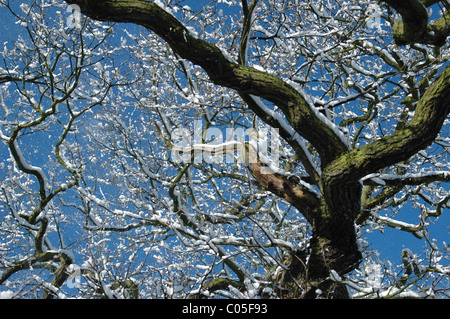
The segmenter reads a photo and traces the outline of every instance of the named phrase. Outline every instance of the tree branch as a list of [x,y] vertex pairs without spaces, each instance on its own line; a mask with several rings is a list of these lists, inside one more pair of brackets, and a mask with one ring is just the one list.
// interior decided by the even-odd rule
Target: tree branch
[[150,29],[168,43],[174,52],[181,57],[203,68],[215,84],[230,88],[243,93],[259,96],[277,105],[285,115],[288,121],[296,131],[313,145],[321,155],[322,163],[328,163],[347,150],[347,146],[330,126],[322,120],[307,102],[301,93],[292,86],[277,77],[250,67],[244,66],[228,59],[217,46],[193,36],[183,24],[162,8],[151,2],[140,0],[110,0],[106,1],[90,0],[66,0],[67,3],[79,5],[83,13],[97,20],[134,23]]
[[258,0],[253,0],[249,7],[246,0],[242,0],[244,19],[241,38],[240,44],[239,57],[239,63],[242,65],[246,65],[247,61],[248,42],[251,30],[253,13],[257,5]]
[[444,17],[433,23],[428,24],[428,13],[426,7],[435,3],[436,1],[404,0],[382,0],[387,4],[396,10],[402,17],[402,21],[395,22],[393,26],[393,35],[397,44],[402,45],[410,43],[417,43],[432,44],[440,46],[444,45],[446,39],[450,34],[450,27],[448,23],[450,16],[448,12],[444,13]]
[[439,171],[437,172],[433,172],[421,174],[390,175],[388,174],[376,174],[368,178],[363,179],[363,184],[373,186],[395,186],[418,185],[424,185],[439,181],[444,182],[450,182],[450,172]]
[[258,160],[256,161],[248,161],[251,168],[252,175],[256,178],[260,185],[274,194],[281,198],[283,198],[290,203],[300,211],[311,224],[314,222],[315,214],[316,210],[320,207],[320,199],[312,192],[301,185],[297,185],[286,177],[276,173],[270,174],[263,171],[263,164]]
[[241,98],[247,103],[257,116],[267,124],[274,128],[277,128],[280,135],[293,149],[306,171],[312,179],[312,183],[321,187],[320,170],[313,162],[310,153],[298,138],[297,134],[278,114],[271,112],[271,110],[260,103],[255,99],[258,99],[247,94],[241,93]]
[[[349,198],[356,192],[360,193],[358,186],[358,181],[369,174],[377,172],[381,169],[406,160],[432,143],[438,135],[447,115],[450,111],[450,67],[447,67],[431,85],[419,101],[416,108],[415,114],[410,122],[397,128],[393,134],[350,151],[341,156],[326,167],[322,174],[324,198],[332,214],[338,214],[337,218],[356,218],[358,223],[367,219],[367,214],[360,214],[360,207],[356,208],[355,203],[361,203],[355,198]],[[398,191],[399,187],[392,186],[386,189],[381,198],[385,200],[386,196]],[[372,204],[377,201],[370,199]],[[364,205],[369,206],[369,200]]]
[[341,156],[328,166],[324,172],[324,183],[332,184],[347,183],[356,181],[372,173],[378,172],[381,169],[402,161],[406,160],[432,143],[438,135],[445,120],[450,111],[450,67],[447,67],[431,85],[419,101],[416,108],[415,114],[409,123],[400,129],[396,129],[393,134],[348,152]]

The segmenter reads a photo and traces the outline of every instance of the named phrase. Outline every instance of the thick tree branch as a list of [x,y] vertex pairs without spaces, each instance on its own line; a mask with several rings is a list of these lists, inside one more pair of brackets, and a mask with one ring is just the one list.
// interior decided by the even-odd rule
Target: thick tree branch
[[433,23],[428,24],[428,14],[426,6],[431,5],[437,1],[404,0],[382,0],[387,4],[396,10],[402,16],[402,21],[395,22],[393,26],[393,35],[397,44],[420,43],[437,45],[441,46],[445,43],[446,39],[450,34],[450,26],[448,21],[450,15],[447,11],[442,18]]
[[301,185],[297,185],[286,177],[280,174],[268,174],[264,172],[262,163],[259,161],[250,161],[249,165],[251,166],[252,175],[256,178],[260,185],[273,193],[279,197],[283,198],[299,210],[311,224],[315,222],[314,221],[316,211],[320,206],[320,200],[316,195]]
[[401,128],[397,128],[393,134],[348,152],[334,161],[325,168],[322,175],[324,200],[328,211],[329,216],[324,215],[320,224],[322,229],[318,229],[318,233],[323,233],[325,237],[332,236],[331,241],[339,243],[339,237],[351,231],[350,227],[356,219],[360,221],[364,220],[366,216],[358,217],[361,210],[361,186],[358,181],[371,173],[376,173],[381,169],[406,160],[432,143],[438,134],[450,110],[450,68],[448,66],[430,86],[418,103],[412,120]]
[[450,67],[447,67],[430,86],[418,103],[412,120],[401,129],[397,129],[393,134],[348,152],[341,156],[328,166],[324,172],[324,183],[333,184],[350,183],[358,180],[372,173],[376,173],[381,169],[402,161],[406,160],[419,151],[424,149],[432,143],[440,131],[446,117],[450,111]]
[[297,133],[285,122],[283,118],[279,117],[278,114],[271,113],[269,109],[260,104],[255,98],[248,94],[240,93],[241,97],[250,107],[259,118],[272,127],[277,128],[280,135],[292,148],[302,164],[311,179],[313,184],[318,185],[321,189],[320,169],[314,164],[308,151],[298,138],[296,138]]
[[82,12],[88,16],[98,20],[120,22],[127,22],[141,25],[153,31],[171,46],[172,50],[181,57],[203,68],[214,83],[244,93],[259,96],[277,105],[285,115],[288,121],[296,131],[313,145],[320,154],[324,164],[329,162],[347,150],[347,147],[331,127],[321,119],[306,101],[302,94],[293,87],[277,77],[250,67],[246,67],[228,59],[217,46],[193,36],[183,24],[162,8],[151,2],[139,0],[110,0],[106,1],[90,0],[67,0],[66,3],[79,5]]

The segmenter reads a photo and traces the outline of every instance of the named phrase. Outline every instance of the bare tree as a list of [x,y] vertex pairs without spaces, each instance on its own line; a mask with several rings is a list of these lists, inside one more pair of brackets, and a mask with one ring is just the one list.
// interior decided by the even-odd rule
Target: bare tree
[[[207,297],[347,298],[352,297],[447,297],[448,269],[444,262],[447,246],[436,243],[429,228],[448,207],[448,115],[450,111],[450,70],[448,65],[448,3],[444,1],[218,1],[191,8],[186,1],[70,1],[68,24],[65,3],[41,1],[21,5],[20,15],[8,1],[1,3],[16,16],[25,32],[11,47],[5,46],[0,77],[3,114],[0,133],[9,151],[9,164],[3,164],[2,210],[1,282],[13,296],[28,296],[61,297],[74,293],[63,284],[75,281],[76,295],[116,298]],[[423,240],[426,246],[424,259],[407,249],[403,251],[397,273],[373,259],[362,234],[381,227],[397,228]],[[417,222],[407,223],[395,219],[395,215],[409,204]],[[51,137],[46,145],[32,144],[45,135]],[[32,156],[33,149],[41,154],[40,159]]]

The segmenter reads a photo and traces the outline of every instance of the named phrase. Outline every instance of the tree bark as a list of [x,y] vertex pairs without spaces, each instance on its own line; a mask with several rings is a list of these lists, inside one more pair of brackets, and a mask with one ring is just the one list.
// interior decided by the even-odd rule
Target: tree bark
[[396,21],[393,26],[393,35],[397,44],[402,45],[412,43],[416,43],[431,44],[441,46],[445,44],[446,39],[450,33],[450,25],[447,23],[450,16],[448,12],[444,12],[444,17],[434,22],[430,23],[428,22],[429,18],[426,6],[432,5],[438,1],[404,0],[382,0],[387,4],[398,12],[402,16],[402,21]]

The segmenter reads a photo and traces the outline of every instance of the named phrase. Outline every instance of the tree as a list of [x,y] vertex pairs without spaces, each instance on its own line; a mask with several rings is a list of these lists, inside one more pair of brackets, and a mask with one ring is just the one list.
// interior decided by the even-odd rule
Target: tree
[[[257,1],[217,1],[192,9],[186,1],[95,0],[69,0],[69,21],[61,10],[68,7],[61,1],[38,1],[20,6],[21,14],[8,2],[1,3],[14,14],[26,32],[12,47],[5,46],[0,74],[3,115],[0,136],[9,150],[8,164],[2,164],[2,241],[0,282],[13,296],[63,297],[71,293],[68,282],[77,287],[75,294],[92,297],[246,297],[315,298],[447,296],[448,268],[445,264],[446,247],[434,241],[429,228],[449,205],[447,159],[449,150],[450,74],[447,37],[450,33],[447,1]],[[393,227],[422,239],[427,246],[424,259],[405,248],[400,269],[397,273],[373,260],[362,234],[378,227]],[[392,217],[409,206],[418,218],[415,223],[400,222]],[[48,135],[49,143],[34,144]]]

